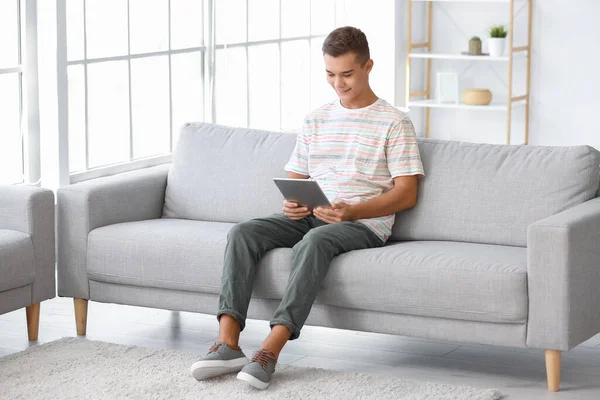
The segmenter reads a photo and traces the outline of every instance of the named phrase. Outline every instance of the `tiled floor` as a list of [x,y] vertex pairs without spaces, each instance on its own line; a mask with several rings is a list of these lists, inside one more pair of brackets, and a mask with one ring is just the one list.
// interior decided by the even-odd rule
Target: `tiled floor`
[[[600,399],[600,334],[563,355],[562,362],[561,392],[555,393],[547,392],[543,349],[516,349],[443,342],[396,336],[305,326],[300,338],[287,344],[280,358],[281,363],[330,369],[351,371],[452,384],[463,384],[484,388],[497,388],[509,399]],[[176,349],[204,354],[217,335],[217,325],[215,316],[90,302],[89,307],[87,338],[95,340],[157,348]],[[72,299],[56,298],[42,303],[39,340],[31,344],[27,339],[25,309],[0,315],[0,356],[10,354],[34,345],[69,336],[76,336]],[[247,354],[255,350],[269,331],[268,322],[249,320],[240,342]]]

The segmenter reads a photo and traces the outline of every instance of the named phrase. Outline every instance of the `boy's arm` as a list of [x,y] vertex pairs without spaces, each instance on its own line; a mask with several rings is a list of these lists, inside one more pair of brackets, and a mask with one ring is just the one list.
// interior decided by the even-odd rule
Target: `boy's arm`
[[415,206],[417,201],[418,181],[418,174],[411,176],[402,176],[394,178],[394,188],[383,194],[366,202],[356,204],[349,206],[349,219],[352,220],[376,218],[397,213],[398,212]]
[[297,179],[307,179],[310,177],[307,175],[299,174],[294,172],[288,171],[288,178]]
[[418,178],[424,174],[414,127],[409,117],[405,118],[390,131],[387,138],[385,152],[389,171],[394,181],[394,187],[387,192],[366,202],[357,204],[351,207],[350,214],[353,219],[364,219],[375,218],[392,214],[415,206],[417,201],[418,183]]
[[379,196],[368,201],[352,205],[343,202],[333,204],[331,208],[318,207],[314,211],[315,216],[328,223],[333,223],[345,221],[352,221],[362,219],[376,218],[389,215],[415,206],[417,201],[418,181],[419,174],[412,176],[402,176],[394,178],[395,185],[394,188]]
[[310,131],[309,126],[310,126],[307,118],[305,118],[303,129],[297,135],[295,147],[288,162],[284,168],[288,173],[288,178],[303,179],[309,179],[309,165],[308,161],[309,155],[309,140],[306,133]]

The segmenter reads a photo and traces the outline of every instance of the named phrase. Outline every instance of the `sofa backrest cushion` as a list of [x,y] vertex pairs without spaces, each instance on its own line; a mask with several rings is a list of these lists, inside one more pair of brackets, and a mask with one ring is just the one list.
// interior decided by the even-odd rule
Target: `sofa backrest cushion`
[[163,216],[169,218],[177,218],[210,221],[239,222],[281,211],[283,198],[272,179],[276,177],[287,177],[287,172],[283,169],[293,151],[296,141],[296,135],[292,133],[269,132],[249,129],[227,127],[213,124],[194,123],[183,125],[173,156],[172,165],[168,175]]
[[529,224],[567,209],[595,197],[598,191],[600,174],[600,152],[589,146],[554,147],[526,145],[522,146],[466,143],[419,138],[419,147],[426,175],[419,183],[419,196],[416,207],[397,214],[391,240],[450,240],[505,245],[526,246],[526,231]]
[[[468,143],[419,138],[419,147],[426,175],[419,182],[419,197],[416,207],[398,213],[390,240],[446,240],[518,246],[526,246],[527,225],[596,197],[600,182],[600,152],[589,146],[552,147],[548,146],[516,146]],[[236,222],[280,212],[283,198],[271,178],[288,176],[284,168],[297,141],[294,133],[281,133],[200,123],[187,124],[182,128],[168,176],[163,216],[207,221]]]

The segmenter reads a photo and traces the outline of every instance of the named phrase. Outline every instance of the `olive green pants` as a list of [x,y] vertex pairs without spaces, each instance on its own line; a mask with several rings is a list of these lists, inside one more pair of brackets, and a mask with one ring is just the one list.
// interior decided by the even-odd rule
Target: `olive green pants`
[[225,252],[219,303],[218,319],[224,314],[232,315],[244,330],[247,312],[255,280],[258,262],[270,250],[280,247],[292,248],[292,267],[282,300],[270,323],[271,327],[278,325],[287,326],[291,331],[290,340],[298,338],[302,327],[307,319],[318,292],[328,271],[332,259],[338,255],[354,250],[378,247],[385,243],[370,229],[360,222],[348,221],[332,224],[328,224],[311,215],[301,220],[295,221],[282,214],[275,214],[264,218],[257,218],[240,223],[233,227],[228,235],[228,241]]

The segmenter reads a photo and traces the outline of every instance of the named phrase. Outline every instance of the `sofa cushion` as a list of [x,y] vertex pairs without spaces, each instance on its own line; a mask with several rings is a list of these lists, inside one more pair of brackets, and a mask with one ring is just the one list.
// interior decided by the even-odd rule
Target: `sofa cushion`
[[[450,242],[404,242],[390,243],[382,248],[356,251],[335,257],[316,303],[367,310],[479,321],[524,323],[527,316],[526,248]],[[117,224],[95,229],[90,233],[88,243],[88,277],[95,281],[219,294],[224,251],[227,241],[227,233],[234,224],[173,219],[161,219]],[[289,276],[292,252],[288,247],[270,251],[259,263],[254,296],[271,299],[281,299]]]
[[389,242],[384,248],[355,251],[340,255],[333,262],[319,297],[320,302],[330,305],[385,312],[478,321],[510,323],[526,323],[528,313],[527,274],[527,248],[456,242],[430,241],[408,241],[404,242]]
[[0,292],[24,286],[32,283],[35,278],[35,261],[32,242],[30,235],[21,232],[0,229]]
[[87,265],[88,277],[93,280],[147,287],[151,287],[218,294],[220,286],[220,276],[228,232],[234,224],[177,219],[163,218],[110,225],[92,230],[88,237]]
[[416,207],[397,214],[391,240],[446,240],[520,246],[526,246],[526,235],[527,225],[572,207],[595,197],[599,187],[600,152],[588,146],[559,147],[539,146],[515,146],[466,143],[428,139],[419,139],[419,146],[426,176],[420,182],[418,201]]
[[[519,246],[526,246],[526,229],[530,224],[595,197],[600,187],[600,152],[588,146],[555,147],[547,146],[516,146],[469,143],[419,138],[419,147],[426,174],[425,178],[420,180],[419,199],[415,208],[398,213],[390,240],[441,240]],[[280,211],[283,198],[272,181],[272,177],[285,177],[287,173],[283,169],[293,150],[296,138],[295,134],[226,127],[212,124],[186,124],[182,129],[169,174],[163,213],[164,217],[223,222],[238,222]]]
[[296,135],[291,133],[279,133],[206,124],[187,124],[182,128],[168,176],[163,217],[225,222],[237,222],[281,211],[283,198],[272,180],[276,177],[287,177],[284,167],[292,153],[296,140]]

